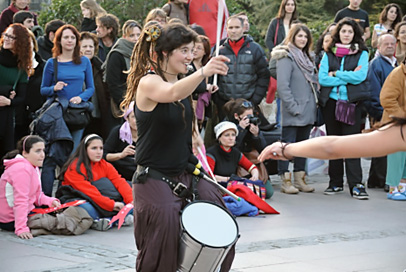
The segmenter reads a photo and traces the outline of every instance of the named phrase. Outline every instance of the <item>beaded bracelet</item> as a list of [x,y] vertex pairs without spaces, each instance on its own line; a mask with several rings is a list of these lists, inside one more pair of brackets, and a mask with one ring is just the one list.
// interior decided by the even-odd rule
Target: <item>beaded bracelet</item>
[[293,160],[294,158],[295,157],[288,158],[285,154],[285,148],[291,143],[282,143],[281,141],[281,152],[283,157],[288,160]]

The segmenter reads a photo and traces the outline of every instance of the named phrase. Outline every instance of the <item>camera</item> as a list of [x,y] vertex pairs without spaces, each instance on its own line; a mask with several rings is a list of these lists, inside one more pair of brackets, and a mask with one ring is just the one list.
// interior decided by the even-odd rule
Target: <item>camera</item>
[[257,126],[258,124],[259,126],[260,122],[259,118],[254,116],[255,115],[250,114],[246,116],[247,118],[248,120],[249,118],[249,123]]

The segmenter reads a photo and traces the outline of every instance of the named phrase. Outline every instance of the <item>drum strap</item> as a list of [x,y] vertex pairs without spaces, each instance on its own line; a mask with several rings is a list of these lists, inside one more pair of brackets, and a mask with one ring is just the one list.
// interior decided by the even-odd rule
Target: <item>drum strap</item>
[[169,186],[172,191],[172,193],[178,197],[183,198],[194,198],[194,193],[190,190],[188,189],[186,185],[178,181],[174,180],[155,170],[150,168],[151,167],[145,167],[138,165],[137,170],[133,178],[134,179],[139,183],[143,183],[145,182],[147,177],[149,177],[153,179],[160,180],[164,182]]

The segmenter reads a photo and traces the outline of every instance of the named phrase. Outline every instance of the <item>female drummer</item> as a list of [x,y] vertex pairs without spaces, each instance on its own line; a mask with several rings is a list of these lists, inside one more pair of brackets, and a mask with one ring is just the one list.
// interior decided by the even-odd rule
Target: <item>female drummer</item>
[[[166,25],[163,29],[155,22],[151,22],[145,26],[133,52],[128,80],[128,89],[124,100],[121,105],[123,109],[135,100],[135,114],[137,122],[138,133],[136,162],[138,166],[133,188],[134,194],[134,218],[135,228],[134,232],[138,254],[136,264],[136,271],[177,271],[178,246],[180,234],[180,212],[187,202],[185,198],[177,196],[187,192],[175,189],[161,179],[165,178],[186,185],[189,191],[195,178],[185,171],[188,166],[188,160],[192,153],[192,134],[193,112],[190,96],[202,80],[214,74],[226,75],[228,67],[225,63],[228,59],[223,56],[212,58],[206,65],[187,77],[180,79],[181,75],[188,73],[187,67],[193,58],[193,49],[197,34],[186,26],[177,23]],[[197,199],[208,200],[224,206],[221,195],[215,186],[203,180],[198,180],[196,187],[199,195]],[[234,257],[234,246],[226,257],[221,267],[221,271],[229,271]]]

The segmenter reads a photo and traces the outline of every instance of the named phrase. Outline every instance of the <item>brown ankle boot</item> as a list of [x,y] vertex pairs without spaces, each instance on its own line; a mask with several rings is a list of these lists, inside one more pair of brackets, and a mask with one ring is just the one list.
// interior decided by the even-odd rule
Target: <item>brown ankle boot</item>
[[287,172],[284,173],[284,174],[280,176],[282,180],[281,191],[282,193],[291,194],[296,194],[300,191],[299,190],[295,188],[292,184],[291,179],[291,173]]
[[312,187],[306,184],[305,177],[305,173],[304,171],[300,171],[298,172],[294,172],[294,187],[296,187],[299,191],[304,192],[313,192],[315,189]]

